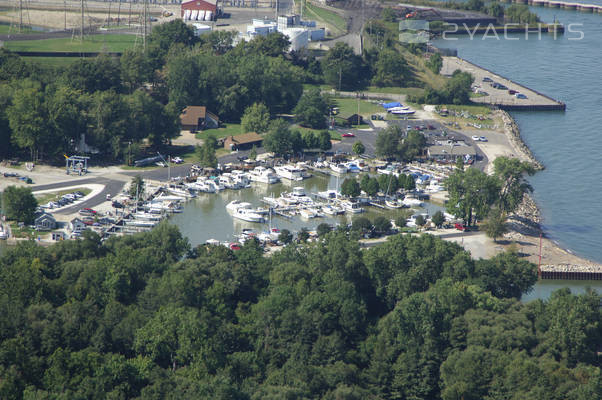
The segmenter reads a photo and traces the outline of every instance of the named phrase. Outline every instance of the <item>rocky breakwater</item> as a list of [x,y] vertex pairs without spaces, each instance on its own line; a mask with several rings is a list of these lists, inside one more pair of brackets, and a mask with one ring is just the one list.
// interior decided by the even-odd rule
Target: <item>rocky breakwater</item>
[[543,170],[544,166],[538,161],[522,139],[519,127],[515,120],[505,111],[501,110],[496,110],[494,113],[500,116],[503,122],[503,128],[510,144],[517,155],[517,157],[523,161],[527,161],[533,164],[536,170]]

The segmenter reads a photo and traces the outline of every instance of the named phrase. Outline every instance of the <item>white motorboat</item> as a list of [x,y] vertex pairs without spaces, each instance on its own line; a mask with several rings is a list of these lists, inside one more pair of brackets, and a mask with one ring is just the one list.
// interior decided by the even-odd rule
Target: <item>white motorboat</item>
[[246,202],[242,202],[238,200],[234,200],[232,201],[226,205],[226,209],[229,211],[234,211],[239,208],[243,207],[245,208],[249,208],[251,205],[251,203]]
[[303,209],[299,210],[299,212],[300,216],[304,219],[309,219],[318,217],[318,213],[314,210],[307,208],[308,209]]
[[335,199],[338,197],[338,193],[337,190],[329,189],[331,190],[328,190],[320,192],[317,193],[316,196],[326,200],[330,200]]
[[322,210],[325,214],[330,215],[337,215],[342,214],[346,211],[342,208],[334,205],[324,205],[326,206],[322,206]]
[[306,195],[304,188],[300,186],[298,186],[293,188],[292,192],[288,193],[284,193],[281,197],[286,197],[284,198],[292,199],[299,203],[306,204],[313,204],[313,200],[310,197]]
[[161,221],[160,220],[164,217],[160,214],[147,212],[139,212],[132,214],[132,217],[138,220]]
[[221,175],[220,175],[218,179],[219,185],[223,186],[227,189],[238,189],[240,188],[238,184],[239,183],[236,183],[234,179],[230,173],[225,173]]
[[250,171],[250,177],[251,181],[264,183],[271,184],[276,183],[280,180],[277,174],[273,172],[270,168],[266,168],[261,166],[259,166]]
[[185,198],[193,198],[197,196],[188,189],[189,188],[169,187],[168,190],[171,193],[177,196],[181,196]]
[[345,200],[341,202],[341,206],[343,207],[346,212],[354,214],[364,212],[364,210],[360,205],[360,204],[356,202],[352,202],[348,200]]
[[291,165],[285,165],[283,166],[278,166],[274,168],[276,173],[279,177],[294,181],[299,181],[303,180],[303,172],[301,169]]
[[250,175],[251,174],[244,172],[240,170],[235,170],[231,172],[232,180],[233,178],[234,182],[238,184],[239,188],[246,188],[250,187],[250,181],[251,183]]
[[340,164],[330,163],[330,169],[335,172],[341,174],[343,174],[347,172],[348,170],[347,166],[343,164]]
[[244,221],[251,222],[262,223],[264,220],[263,216],[258,213],[254,210],[250,208],[242,207],[238,207],[235,211],[231,212],[233,217]]
[[219,240],[213,239],[208,239],[205,243],[208,245],[212,245],[216,246],[220,245],[220,244]]
[[410,207],[419,207],[423,205],[423,202],[420,200],[415,198],[409,197],[407,197],[402,200],[402,201],[405,206]]

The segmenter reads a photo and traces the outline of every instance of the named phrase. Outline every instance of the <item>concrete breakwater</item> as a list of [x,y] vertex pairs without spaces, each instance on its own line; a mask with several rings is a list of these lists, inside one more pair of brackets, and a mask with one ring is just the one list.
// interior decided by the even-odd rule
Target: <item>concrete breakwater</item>
[[594,265],[557,264],[559,265],[541,265],[539,271],[540,279],[551,279],[574,280],[602,280],[602,271],[599,266]]
[[539,0],[500,0],[500,2],[508,3],[527,4],[532,6],[536,6],[554,8],[558,8],[583,12],[590,13],[602,13],[602,6],[600,5],[587,4],[568,2],[561,1]]

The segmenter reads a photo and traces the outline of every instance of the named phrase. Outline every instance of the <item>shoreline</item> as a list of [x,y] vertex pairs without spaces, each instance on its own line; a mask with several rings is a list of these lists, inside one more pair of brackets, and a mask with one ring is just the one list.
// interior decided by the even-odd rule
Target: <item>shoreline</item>
[[[531,261],[539,264],[539,251],[541,247],[541,255],[540,278],[547,275],[547,279],[555,279],[555,273],[563,273],[563,279],[574,278],[580,274],[602,274],[602,264],[575,254],[570,248],[565,248],[556,241],[547,236],[541,225],[541,211],[533,198],[530,194],[526,194],[522,204],[517,211],[509,216],[509,231],[504,237],[518,243],[523,243],[522,250],[528,249],[537,251],[525,251]],[[517,123],[507,111],[500,110],[494,112],[500,113],[504,123],[503,130],[513,151],[520,160],[532,163],[538,172],[546,168],[538,161],[529,147],[524,143]],[[548,256],[544,253],[544,248],[547,252]]]

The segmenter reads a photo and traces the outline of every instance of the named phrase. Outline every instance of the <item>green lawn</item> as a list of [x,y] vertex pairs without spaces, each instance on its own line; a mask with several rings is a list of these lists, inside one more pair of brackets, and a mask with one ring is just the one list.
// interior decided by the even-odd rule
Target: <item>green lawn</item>
[[5,42],[5,47],[10,50],[17,51],[47,51],[98,52],[102,51],[115,52],[122,52],[127,49],[133,48],[136,42],[136,36],[123,34],[102,34],[98,35],[93,35],[84,37],[84,41],[81,43],[77,37],[71,38],[52,39],[24,41],[13,41]]
[[338,14],[334,12],[317,6],[309,3],[305,3],[304,14],[304,18],[309,20],[314,19],[320,21],[330,27],[334,37],[347,33],[347,23],[345,19]]
[[[335,98],[334,101],[339,109],[339,116],[349,116],[358,112],[358,99],[354,98]],[[382,112],[384,111],[382,107],[375,103],[363,100],[359,100],[359,114],[363,115],[368,114],[372,114]]]
[[375,93],[397,94],[410,95],[421,95],[425,92],[423,88],[408,87],[406,88],[400,87],[384,87],[368,86],[367,91]]
[[33,33],[36,32],[27,27],[23,27],[20,33],[18,30],[18,26],[12,26],[12,28],[9,24],[5,24],[3,23],[1,24],[0,25],[0,34],[18,34],[16,33],[25,34]]
[[198,139],[203,139],[209,136],[211,136],[217,139],[222,138],[229,136],[236,136],[244,133],[241,124],[229,123],[224,123],[221,128],[215,129],[210,129],[200,132],[196,133],[195,137]]

